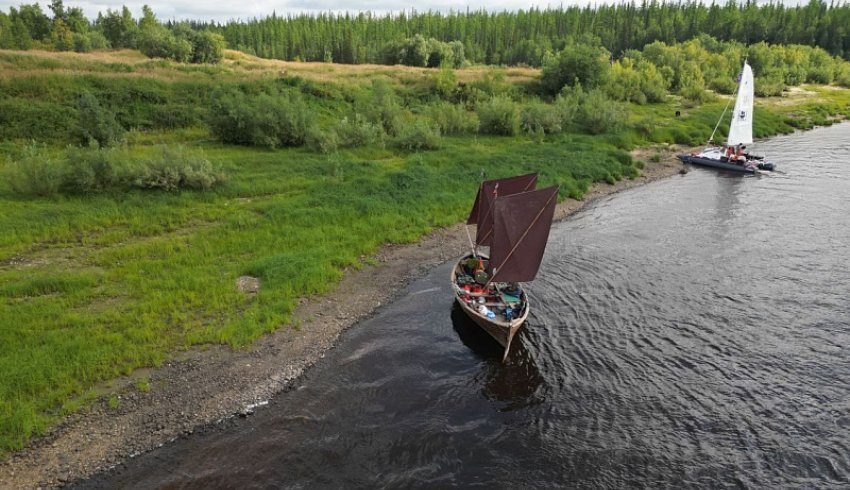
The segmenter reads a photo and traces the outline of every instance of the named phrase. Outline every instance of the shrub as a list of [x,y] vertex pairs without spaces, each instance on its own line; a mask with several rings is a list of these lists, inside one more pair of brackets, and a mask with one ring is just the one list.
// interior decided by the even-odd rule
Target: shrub
[[224,174],[202,155],[189,154],[183,147],[163,147],[157,156],[143,161],[132,168],[131,172],[136,174],[129,180],[132,186],[144,189],[158,189],[166,191],[172,191],[183,188],[197,190],[207,190],[224,181]]
[[503,70],[488,70],[482,78],[474,81],[471,85],[473,89],[477,89],[489,96],[503,96],[509,94],[512,89],[512,85],[506,81],[506,72]]
[[396,135],[403,125],[403,112],[397,96],[391,86],[386,82],[382,80],[374,80],[372,84],[371,96],[355,101],[355,112],[364,116],[371,122],[380,125],[388,135]]
[[767,76],[756,78],[754,89],[755,95],[763,97],[774,96],[781,95],[785,88],[784,80],[785,79],[777,75],[772,76]]
[[125,129],[117,122],[113,113],[100,105],[96,97],[88,92],[84,92],[80,96],[77,103],[79,114],[79,120],[77,126],[72,131],[72,135],[79,145],[107,147],[120,143],[124,139]]
[[536,133],[541,132],[547,134],[559,133],[562,129],[561,122],[557,109],[553,106],[538,102],[533,102],[522,109],[520,118],[522,130],[528,133]]
[[184,39],[178,39],[173,34],[163,26],[158,25],[151,27],[142,29],[138,42],[139,49],[142,53],[151,58],[160,58],[173,59],[180,62],[188,61],[192,53],[192,47],[190,42]]
[[478,111],[479,121],[480,119],[479,132],[486,134],[514,136],[520,131],[520,117],[518,108],[516,103],[509,98],[504,96],[498,96],[481,105]]
[[90,52],[92,50],[91,41],[88,35],[81,33],[73,33],[73,51],[80,53]]
[[322,130],[316,127],[312,127],[307,133],[306,138],[306,146],[314,152],[325,154],[335,151],[339,145],[339,141],[335,132]]
[[181,147],[162,147],[157,155],[151,158],[135,160],[125,151],[112,149],[70,149],[64,157],[53,158],[41,147],[27,147],[22,157],[10,164],[8,180],[13,192],[27,196],[51,196],[60,192],[71,194],[87,194],[127,188],[158,189],[169,191],[180,189],[207,190],[224,181],[224,173],[200,154],[191,154]]
[[478,116],[473,112],[468,111],[462,106],[453,104],[446,102],[441,103],[428,106],[427,114],[439,130],[441,134],[457,135],[474,133],[478,128]]
[[412,124],[405,126],[394,141],[394,145],[407,150],[429,150],[437,149],[441,146],[439,129],[435,128],[423,121],[417,121]]
[[579,114],[579,121],[583,129],[592,134],[597,134],[607,132],[614,132],[620,129],[624,125],[626,116],[626,112],[621,105],[607,98],[601,90],[596,89],[587,92],[581,103]]
[[249,96],[239,92],[235,92],[216,97],[211,111],[210,127],[214,135],[225,143],[274,148],[285,146],[298,146],[305,143],[307,133],[313,125],[312,113],[298,92],[275,96],[264,94]]
[[43,147],[32,144],[25,148],[20,159],[14,160],[8,166],[6,179],[12,191],[20,195],[38,197],[48,197],[57,194],[62,186],[62,182],[64,174],[61,164],[51,157]]
[[701,87],[697,86],[688,86],[681,88],[679,92],[686,105],[693,106],[701,104],[711,99],[711,95]]
[[729,77],[721,76],[713,79],[708,82],[708,87],[718,93],[725,94],[734,94],[737,89],[737,84],[733,78]]
[[220,62],[223,58],[225,43],[224,37],[222,35],[208,31],[195,33],[189,41],[192,43],[191,63],[208,63],[215,64]]
[[541,75],[541,84],[549,94],[558,94],[564,86],[580,84],[585,87],[593,88],[602,84],[606,80],[610,67],[608,62],[609,54],[604,48],[585,44],[571,44],[545,65]]
[[[425,38],[418,33],[411,38],[398,41],[391,41],[385,45],[381,56],[383,63],[391,65],[400,64],[411,66],[428,67],[451,66],[456,68],[461,66],[465,63],[464,47],[461,41],[443,42],[433,38]],[[342,62],[353,62],[353,60],[342,59]]]
[[850,63],[842,63],[836,70],[835,83],[843,87],[850,88]]
[[562,129],[572,126],[578,119],[584,97],[584,92],[581,86],[579,85],[575,87],[566,87],[557,97],[553,105],[553,111],[558,118]]
[[429,76],[429,83],[431,90],[441,98],[447,100],[453,96],[458,86],[457,78],[455,72],[451,68],[443,67],[433,74]]
[[93,150],[71,149],[67,155],[62,188],[64,192],[83,194],[102,191],[115,187],[119,182],[120,176],[111,160],[112,154],[105,150]]
[[385,134],[382,127],[369,121],[359,114],[355,114],[352,119],[344,118],[336,125],[335,130],[340,147],[352,147],[365,146],[373,144],[383,144]]

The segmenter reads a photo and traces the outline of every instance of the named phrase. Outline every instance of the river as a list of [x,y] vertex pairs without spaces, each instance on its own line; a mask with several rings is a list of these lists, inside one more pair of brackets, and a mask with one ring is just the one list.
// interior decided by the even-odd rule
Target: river
[[410,286],[405,295],[343,334],[339,345],[287,391],[246,419],[236,419],[174,442],[76,486],[80,488],[479,487],[845,487],[850,485],[850,150],[850,123],[761,141],[756,147],[778,164],[780,171],[766,176],[747,176],[700,169],[598,200],[571,219],[554,225],[539,277],[528,286],[534,308],[506,364],[500,364],[500,348],[452,306],[448,263]]

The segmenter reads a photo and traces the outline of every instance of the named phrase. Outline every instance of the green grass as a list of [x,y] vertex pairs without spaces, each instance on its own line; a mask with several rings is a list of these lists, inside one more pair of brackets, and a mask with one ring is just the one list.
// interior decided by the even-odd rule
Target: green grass
[[[161,144],[180,144],[203,151],[204,156],[227,172],[225,184],[206,192],[112,191],[82,196],[59,194],[49,198],[27,198],[14,194],[6,182],[0,181],[0,375],[0,454],[22,447],[60,417],[92,402],[94,385],[143,366],[157,366],[178,348],[213,343],[244,347],[263,334],[281,328],[301,329],[290,317],[300,298],[330,292],[347,268],[374,263],[369,257],[384,243],[411,243],[430,230],[460,221],[468,210],[483,170],[487,179],[534,171],[541,172],[541,185],[561,184],[561,198],[582,198],[593,183],[635,177],[642,162],[633,162],[627,151],[636,145],[658,142],[704,144],[726,101],[717,101],[684,110],[674,98],[663,104],[630,107],[628,131],[597,136],[564,134],[540,137],[442,137],[439,151],[409,152],[393,147],[364,147],[320,155],[301,148],[274,151],[217,144],[201,124],[208,93],[218,85],[208,78],[186,81],[51,74],[34,77],[0,79],[0,118],[10,124],[0,128],[0,172],[8,159],[19,158],[27,136],[50,141],[56,154],[63,152],[64,134],[76,119],[73,98],[79,90],[92,91],[130,127],[125,150],[133,157],[149,156]],[[850,114],[849,91],[822,90],[815,101],[786,105],[761,101],[755,134],[763,136],[828,122],[837,114]],[[245,89],[259,93],[282,86],[303,92],[320,120],[329,123],[346,113],[356,88],[288,79],[249,82]],[[236,291],[235,280],[244,274],[261,278],[261,288],[255,297]],[[195,112],[170,126],[154,116],[184,110]],[[5,62],[37,63],[12,58]],[[155,71],[157,61],[143,67]]]
[[[560,182],[564,196],[581,197],[593,181],[622,178],[636,173],[623,151],[587,136],[566,136],[540,145],[523,138],[446,138],[441,152],[411,153],[369,147],[322,157],[302,149],[268,151],[201,143],[206,157],[228,169],[230,181],[216,191],[171,193],[134,191],[94,196],[23,200],[0,186],[0,303],[0,345],[4,346],[0,361],[0,448],[16,449],[62,414],[60,407],[67,400],[84,394],[94,383],[162,362],[176,348],[205,343],[221,343],[239,347],[290,322],[299,297],[321,294],[333,288],[347,266],[361,266],[360,257],[370,255],[383,243],[409,243],[435,227],[456,223],[466,211],[483,169],[490,178],[537,170],[543,174],[543,183]],[[235,279],[246,274],[261,278],[262,286],[255,298],[236,291]],[[140,142],[133,151],[144,153],[151,148]]]

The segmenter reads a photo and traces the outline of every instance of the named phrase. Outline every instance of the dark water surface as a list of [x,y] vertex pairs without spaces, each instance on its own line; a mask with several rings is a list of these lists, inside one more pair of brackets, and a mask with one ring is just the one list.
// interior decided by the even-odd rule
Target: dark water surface
[[534,309],[506,366],[499,363],[500,348],[452,306],[447,264],[411,286],[405,296],[344,334],[340,345],[302,379],[297,389],[280,395],[253,417],[170,444],[79,486],[96,488],[442,487],[446,486],[515,487],[849,487],[850,481],[850,124],[772,139],[759,145],[784,172],[760,177],[698,170],[600,200],[571,220],[555,225],[539,278],[529,286]]

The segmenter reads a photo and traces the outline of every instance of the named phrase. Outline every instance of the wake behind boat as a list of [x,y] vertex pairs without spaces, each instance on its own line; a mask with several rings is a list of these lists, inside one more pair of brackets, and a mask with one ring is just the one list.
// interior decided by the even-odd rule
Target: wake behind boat
[[[503,362],[507,357],[512,340],[529,315],[529,299],[519,283],[533,280],[539,268],[548,238],[558,194],[559,186],[536,190],[537,173],[482,182],[467,224],[477,224],[476,239],[471,252],[461,257],[452,269],[451,276],[455,299],[466,315],[504,347]],[[489,254],[478,250],[483,246],[489,247]]]
[[[677,155],[683,163],[687,163],[717,168],[725,170],[748,173],[756,173],[761,170],[771,171],[775,169],[775,164],[765,161],[763,157],[752,155],[746,151],[746,145],[753,143],[752,129],[754,102],[754,76],[751,68],[745,60],[743,67],[726,145],[721,147],[709,146],[701,152]],[[708,142],[712,142],[716,126]],[[720,121],[726,113],[725,108]]]

